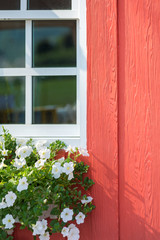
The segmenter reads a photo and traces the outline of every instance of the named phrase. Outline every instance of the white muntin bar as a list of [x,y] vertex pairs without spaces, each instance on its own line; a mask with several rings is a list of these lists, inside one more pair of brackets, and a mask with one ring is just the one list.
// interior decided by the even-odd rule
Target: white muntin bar
[[32,66],[32,21],[30,20],[26,20],[25,25],[26,23],[25,32],[25,64],[26,68],[31,68]]
[[32,76],[27,73],[31,70],[32,64],[32,21],[30,20],[28,20],[24,23],[26,24],[25,31],[25,62],[26,72],[25,77],[26,75],[25,84],[25,122],[27,125],[32,123]]
[[27,0],[20,0],[20,9],[23,11],[27,10]]
[[25,124],[29,125],[32,124],[32,76],[26,76],[25,85]]
[[73,76],[77,75],[78,70],[77,69],[76,67],[70,68],[66,67],[68,68],[33,68],[31,74],[32,75],[36,76],[40,75],[45,76],[71,76],[69,75]]
[[76,76],[78,71],[76,67],[74,68],[29,68],[30,63],[28,66],[28,68],[0,68],[0,76],[27,76],[25,75],[38,76],[40,75],[45,76]]
[[20,11],[15,10],[17,11],[12,10],[14,11],[0,11],[0,20],[22,20],[26,19],[31,20],[29,19],[37,20],[35,19],[48,20],[50,19],[55,20],[62,20],[69,19],[67,20],[77,19],[79,18],[78,11],[72,10],[35,10],[26,10]]

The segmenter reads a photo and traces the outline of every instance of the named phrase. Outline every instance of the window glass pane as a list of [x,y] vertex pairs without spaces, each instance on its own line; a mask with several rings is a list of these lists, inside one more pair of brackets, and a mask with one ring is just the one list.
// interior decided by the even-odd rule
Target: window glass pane
[[14,124],[25,123],[25,78],[23,77],[0,77],[0,124]]
[[76,123],[76,77],[74,76],[48,76],[46,77],[33,77],[33,123],[38,124],[45,124],[49,123],[62,124],[72,124]]
[[25,32],[24,28],[25,26],[25,22],[23,21],[0,21],[0,67],[6,68],[17,67],[24,67],[25,65]]
[[38,10],[55,9],[71,9],[71,0],[28,0],[28,9],[33,10]]
[[73,21],[68,20],[64,21],[34,21],[33,24],[33,67],[71,67],[76,66],[76,21]]
[[20,8],[20,0],[1,0],[0,3],[0,10],[19,10]]

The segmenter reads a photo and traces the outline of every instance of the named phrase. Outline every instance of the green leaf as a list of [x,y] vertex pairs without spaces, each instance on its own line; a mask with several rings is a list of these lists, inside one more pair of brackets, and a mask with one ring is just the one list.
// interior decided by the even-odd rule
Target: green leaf
[[81,197],[81,191],[79,191],[78,194],[79,197]]
[[26,226],[25,225],[21,225],[20,228],[21,229],[25,229]]
[[52,232],[55,233],[57,232],[61,232],[62,227],[61,226],[59,222],[58,222],[54,224]]
[[13,240],[13,236],[10,236],[6,239],[9,240]]
[[53,219],[50,223],[50,226],[53,227],[55,223],[57,223],[58,220],[57,219]]
[[55,208],[52,209],[51,214],[52,215],[59,215],[60,214],[60,210],[59,209],[55,207]]
[[1,234],[2,238],[2,239],[6,239],[7,235],[7,233],[6,232],[2,230]]

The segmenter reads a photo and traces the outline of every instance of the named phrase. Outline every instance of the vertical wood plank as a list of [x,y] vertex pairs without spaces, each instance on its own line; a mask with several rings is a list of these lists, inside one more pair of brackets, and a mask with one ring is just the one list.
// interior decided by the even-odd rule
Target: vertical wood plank
[[160,166],[160,142],[159,138],[160,134],[160,53],[160,1],[144,0],[119,0],[118,3],[119,45],[118,73],[119,89],[119,165],[120,176],[119,180],[120,192],[120,240],[160,240],[160,176],[159,172]]
[[87,46],[88,54],[87,58],[88,66],[87,72],[88,76],[88,80],[87,84],[88,94],[87,106],[88,110],[87,125],[87,143],[91,156],[92,165],[91,170],[91,175],[95,182],[92,193],[95,200],[96,210],[92,213],[87,225],[85,225],[86,230],[82,230],[83,234],[81,239],[86,240],[118,240],[118,165],[117,128],[117,11],[116,0],[87,0]]

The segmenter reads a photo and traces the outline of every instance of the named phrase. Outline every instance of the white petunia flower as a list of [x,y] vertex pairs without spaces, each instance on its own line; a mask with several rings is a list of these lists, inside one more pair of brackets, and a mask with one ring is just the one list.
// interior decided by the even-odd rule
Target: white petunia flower
[[40,158],[43,159],[49,159],[50,157],[50,153],[51,153],[50,149],[44,148],[45,149],[41,149],[39,152]]
[[73,172],[68,175],[68,180],[70,180],[74,178]]
[[80,147],[79,149],[79,153],[84,156],[87,156],[88,158],[89,154],[88,151],[85,149]]
[[47,229],[47,220],[42,219],[44,220],[40,221],[38,221],[37,220],[36,225],[33,226],[33,235],[41,235],[45,234],[45,230]]
[[52,172],[53,176],[55,179],[59,178],[62,172],[62,168],[60,163],[58,162],[56,162],[52,167]]
[[5,199],[8,207],[13,206],[14,203],[17,197],[16,194],[11,191],[10,191],[6,194]]
[[47,160],[41,159],[39,159],[35,164],[35,166],[36,168],[43,167],[46,161]]
[[9,229],[13,228],[13,225],[15,221],[12,215],[8,214],[7,214],[3,220],[2,218],[2,223],[5,225],[5,229]]
[[28,188],[28,184],[27,179],[28,178],[24,177],[20,179],[19,182],[18,187],[17,185],[17,190],[20,192],[24,190],[27,190]]
[[79,233],[79,229],[76,227],[72,228],[71,228],[69,232],[68,239],[69,240],[79,240],[80,236]]
[[15,158],[14,161],[14,162],[13,166],[17,168],[18,170],[23,167],[26,163],[26,160],[23,158],[17,159],[19,158]]
[[45,231],[47,228],[47,220],[44,219],[40,222],[42,222],[42,226]]
[[2,152],[1,152],[3,156],[7,156],[8,154],[8,150],[4,150],[6,149],[2,150]]
[[49,232],[46,232],[38,237],[40,238],[38,239],[43,240],[49,240],[50,238]]
[[68,208],[67,208],[63,209],[64,210],[60,213],[62,214],[60,215],[63,221],[63,222],[67,222],[72,220],[73,214],[73,210]]
[[69,228],[65,227],[64,226],[61,232],[61,233],[63,236],[64,237],[68,236],[69,232]]
[[63,157],[62,157],[57,160],[57,161],[62,164],[64,162],[65,158]]
[[84,223],[85,215],[81,212],[80,211],[76,217],[75,217],[77,224],[79,224]]
[[40,150],[45,148],[45,150],[48,146],[49,148],[49,142],[46,140],[38,140],[35,145],[35,146],[37,150],[37,151],[41,151]]
[[25,146],[28,140],[26,139],[16,139],[16,144],[20,147]]
[[65,151],[71,153],[75,152],[76,150],[74,146],[72,147],[70,144],[69,147],[68,145],[66,149],[65,147]]
[[93,199],[91,196],[89,196],[85,199],[81,200],[82,204],[90,203]]
[[7,208],[7,203],[5,201],[5,197],[4,199],[3,197],[2,202],[0,202],[0,209],[4,209]]
[[65,163],[63,166],[63,167],[62,171],[68,175],[74,171],[74,167],[73,162],[68,162],[70,163]]
[[71,229],[76,227],[76,225],[72,223],[72,225],[71,223],[68,227],[70,232]]
[[2,168],[6,165],[4,164],[5,158],[3,158],[1,163],[0,164],[0,169],[4,169]]
[[29,157],[33,150],[32,147],[28,146],[22,146],[16,150],[16,155],[21,158],[24,158]]
[[43,229],[41,221],[37,221],[36,223],[37,224],[33,226],[33,235],[44,234],[45,233]]

